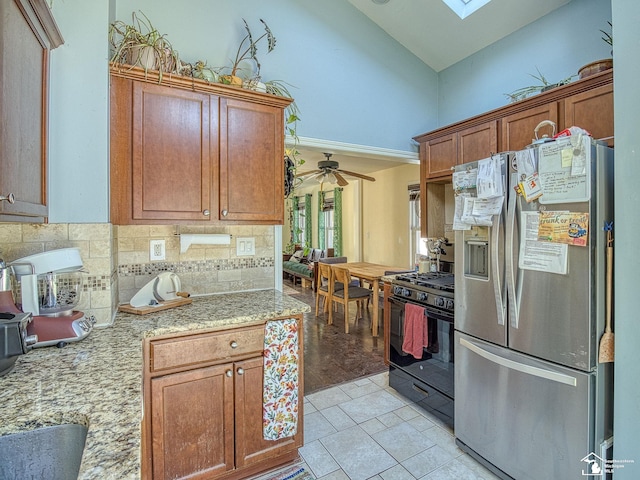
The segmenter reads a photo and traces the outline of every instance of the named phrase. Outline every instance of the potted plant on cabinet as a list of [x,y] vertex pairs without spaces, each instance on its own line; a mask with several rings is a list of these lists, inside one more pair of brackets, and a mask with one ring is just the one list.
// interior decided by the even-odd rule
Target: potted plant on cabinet
[[235,59],[230,68],[230,73],[220,77],[223,84],[242,86],[244,80],[237,75],[242,63],[252,61],[255,66],[254,78],[259,78],[260,72],[260,64],[257,57],[258,48],[258,44],[262,39],[266,38],[267,44],[267,53],[271,52],[275,47],[276,43],[276,39],[265,21],[260,19],[266,31],[261,36],[254,40],[253,36],[247,22],[243,18],[246,34],[239,44]]
[[[595,61],[581,67],[578,73],[581,79],[599,72],[605,71],[613,68],[613,58],[608,58]],[[613,49],[613,38],[612,33],[609,33],[603,30],[599,31],[604,35],[600,38]],[[612,23],[608,22],[610,29],[612,29]],[[613,55],[613,50],[611,50],[611,55]]]
[[113,51],[110,61],[117,63],[143,67],[146,73],[148,69],[158,70],[161,78],[163,72],[168,73],[179,73],[181,64],[178,55],[164,34],[160,34],[145,15],[141,11],[139,16],[133,11],[131,25],[119,20],[112,23],[109,30],[109,42]]

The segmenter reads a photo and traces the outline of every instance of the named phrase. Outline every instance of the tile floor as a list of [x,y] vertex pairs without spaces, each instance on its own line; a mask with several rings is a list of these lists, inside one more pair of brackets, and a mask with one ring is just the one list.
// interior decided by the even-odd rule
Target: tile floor
[[[304,413],[304,432],[305,444],[299,451],[302,465],[319,480],[414,480],[498,480],[495,476],[455,446],[453,433],[437,419],[399,394],[388,386],[388,373],[381,373],[322,390],[305,396]],[[273,474],[259,479],[274,478]]]

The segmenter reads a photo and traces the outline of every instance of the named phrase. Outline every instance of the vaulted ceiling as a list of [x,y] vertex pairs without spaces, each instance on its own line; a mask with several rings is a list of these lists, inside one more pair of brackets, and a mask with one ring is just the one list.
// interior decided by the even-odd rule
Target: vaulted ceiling
[[[569,2],[571,0],[492,0],[473,13],[462,19],[441,0],[387,0],[347,0],[383,30],[435,71],[439,72],[486,47]],[[332,159],[340,162],[341,168],[365,174],[410,162],[407,158],[393,158],[377,153],[367,154],[324,145],[306,145],[300,150],[307,163],[301,170],[313,169],[317,162],[324,159],[323,150],[334,154]],[[470,0],[453,0],[465,4]]]

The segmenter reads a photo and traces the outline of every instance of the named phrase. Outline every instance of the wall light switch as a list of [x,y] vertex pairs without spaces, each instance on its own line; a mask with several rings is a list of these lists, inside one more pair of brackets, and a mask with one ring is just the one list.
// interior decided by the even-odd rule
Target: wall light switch
[[150,261],[156,261],[165,260],[166,256],[165,245],[165,240],[150,240]]
[[255,255],[255,237],[243,237],[241,238],[237,238],[236,242],[237,252],[237,256],[242,256]]

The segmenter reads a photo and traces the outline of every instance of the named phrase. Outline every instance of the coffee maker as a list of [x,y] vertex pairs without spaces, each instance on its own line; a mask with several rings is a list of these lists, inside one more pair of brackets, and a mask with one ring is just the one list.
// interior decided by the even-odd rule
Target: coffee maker
[[62,347],[71,342],[77,342],[87,337],[92,330],[95,321],[93,317],[87,318],[84,313],[75,309],[79,302],[82,291],[82,262],[78,248],[64,248],[45,252],[21,258],[9,263],[20,290],[20,303],[15,302],[12,291],[0,292],[0,311],[31,313],[32,319],[27,326],[28,335],[38,336],[33,348],[52,346]]

